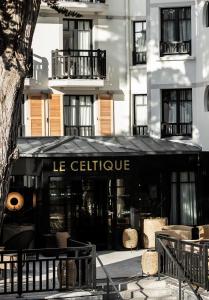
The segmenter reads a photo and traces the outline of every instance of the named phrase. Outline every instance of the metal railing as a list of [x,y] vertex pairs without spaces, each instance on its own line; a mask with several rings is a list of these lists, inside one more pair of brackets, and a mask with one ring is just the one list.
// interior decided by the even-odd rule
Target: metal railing
[[107,298],[105,299],[109,299],[110,297],[110,284],[111,284],[115,292],[118,299],[123,300],[123,299],[120,293],[112,279],[104,265],[98,255],[96,253],[96,257],[106,276],[107,284],[106,288],[106,292]]
[[146,64],[147,58],[146,51],[141,52],[133,51],[133,65],[142,64]]
[[[181,299],[181,281],[187,282],[187,283],[192,291],[195,295],[198,300],[202,299],[198,292],[199,286],[206,290],[209,290],[208,269],[208,256],[209,244],[206,243],[204,244],[187,241],[180,240],[161,234],[156,234],[156,250],[158,253],[158,276],[165,275],[179,280],[179,299]],[[196,290],[194,287],[195,284]]]
[[65,124],[64,129],[64,135],[71,136],[94,136],[94,126],[66,126]]
[[191,55],[191,40],[188,41],[174,42],[167,42],[161,41],[160,44],[160,56],[168,55],[183,54],[187,54]]
[[8,251],[10,250],[0,252],[0,268],[1,272],[0,285],[0,295],[7,294],[17,294],[20,296],[24,293],[29,293],[58,290],[64,290],[68,289],[72,290],[77,289],[96,289],[96,246],[73,241],[73,246],[71,247],[61,249],[57,248],[49,249],[36,249],[28,250]]
[[161,135],[162,137],[177,136],[186,136],[191,137],[192,135],[192,123],[161,123]]
[[146,125],[133,125],[133,135],[144,136],[148,136],[148,126]]
[[25,137],[25,125],[22,124],[18,126],[18,137]]
[[106,76],[106,51],[101,50],[58,50],[52,51],[52,78],[65,79],[65,78],[76,79],[104,79]]

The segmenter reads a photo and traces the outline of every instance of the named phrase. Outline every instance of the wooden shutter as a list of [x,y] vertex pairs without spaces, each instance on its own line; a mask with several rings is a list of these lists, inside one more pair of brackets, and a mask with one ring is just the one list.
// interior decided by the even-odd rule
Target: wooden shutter
[[60,95],[52,94],[49,97],[49,135],[52,136],[60,136],[62,135],[61,128],[61,97]]
[[100,124],[100,135],[105,136],[112,135],[113,119],[113,104],[112,95],[100,95],[99,98],[99,106],[100,114],[99,118]]
[[43,103],[42,96],[40,95],[30,95],[28,101],[29,99],[30,113],[30,122],[31,132],[31,136],[42,136],[43,132]]

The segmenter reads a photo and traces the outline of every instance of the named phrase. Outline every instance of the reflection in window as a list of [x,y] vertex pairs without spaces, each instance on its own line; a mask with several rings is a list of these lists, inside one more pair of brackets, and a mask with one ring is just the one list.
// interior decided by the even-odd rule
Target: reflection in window
[[192,89],[172,89],[168,90],[162,90],[162,129],[162,137],[171,136],[191,136],[192,132]]
[[129,196],[130,195],[126,194],[126,191],[124,183],[124,179],[117,179],[116,182],[116,188],[117,206],[117,223],[120,224],[130,224],[130,201]]
[[136,21],[138,22],[134,22],[134,28],[133,26],[134,32],[134,41],[133,58],[133,65],[142,64],[146,64],[146,21]]
[[93,97],[89,95],[65,95],[64,98],[64,134],[67,135],[88,136],[92,136],[93,134]]
[[165,8],[161,9],[161,42],[160,49],[161,55],[184,54],[191,54],[191,7],[181,7],[179,8]]

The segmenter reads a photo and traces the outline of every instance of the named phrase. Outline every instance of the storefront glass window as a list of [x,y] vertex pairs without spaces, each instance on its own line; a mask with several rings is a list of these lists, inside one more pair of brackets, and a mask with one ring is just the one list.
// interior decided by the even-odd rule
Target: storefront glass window
[[182,172],[178,173],[173,171],[171,178],[171,210],[170,223],[173,224],[179,224],[177,223],[188,225],[193,225],[197,224],[197,214],[196,199],[195,180],[195,176],[194,172]]

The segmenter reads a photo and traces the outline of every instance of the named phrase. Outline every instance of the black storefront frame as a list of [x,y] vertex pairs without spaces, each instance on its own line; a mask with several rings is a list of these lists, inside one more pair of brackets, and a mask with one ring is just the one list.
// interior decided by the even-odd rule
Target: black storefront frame
[[[70,174],[65,175],[65,176],[69,176],[70,181],[86,179],[93,179],[91,180],[97,179],[106,181],[111,179],[112,180],[116,180],[118,177],[123,178],[129,178],[129,182],[132,182],[132,175],[126,172],[119,175],[119,173],[114,173],[110,174],[106,172],[106,174],[99,173],[97,172],[93,174],[86,172],[88,173],[82,172],[84,173],[80,173],[74,174],[70,176]],[[49,181],[50,177],[57,177],[58,174],[55,174],[55,173],[45,169],[44,164],[43,162],[43,169],[44,171],[42,175],[42,180],[43,194],[45,198],[45,203],[44,216],[48,215],[49,217],[49,212],[47,208],[49,203],[49,192],[48,194]],[[107,238],[107,242],[111,242],[113,244],[113,248],[121,249],[121,241],[119,246],[118,242],[114,243],[114,239],[119,240],[118,236],[118,232],[116,222],[116,206],[115,206],[113,210],[113,222],[112,227],[113,225],[114,231],[112,237],[108,236]],[[42,223],[42,229],[45,228],[46,235],[47,237],[49,233],[49,222],[50,221],[45,218],[45,224]],[[97,159],[103,161],[108,160],[112,161],[117,160],[114,158],[106,158],[102,157],[98,158],[97,156]],[[130,160],[127,158],[123,158],[125,157],[120,158],[119,156],[118,160]],[[90,158],[80,158],[77,160],[82,161]],[[72,159],[66,158],[66,161],[72,161]],[[124,228],[130,227],[129,223]],[[106,248],[111,248],[109,243]],[[61,172],[61,177],[63,177],[63,175]],[[116,201],[114,201],[115,205],[116,205]],[[51,163],[53,160],[52,158]]]
[[[145,186],[151,182],[151,177],[153,173],[153,180],[159,180],[158,185],[159,190],[157,196],[159,201],[160,209],[155,216],[162,217],[168,217],[170,192],[168,187],[169,185],[169,177],[172,171],[191,171],[195,172],[197,179],[197,187],[198,219],[198,224],[202,224],[201,209],[201,190],[200,186],[201,176],[201,171],[199,159],[199,154],[172,155],[152,155],[136,156],[138,155],[124,157],[124,156],[111,157],[111,159],[129,159],[132,163],[133,168],[128,177],[126,172],[122,173],[113,172],[111,176],[103,173],[99,175],[101,180],[108,178],[116,179],[118,177],[128,179],[133,184],[130,190],[131,190],[132,204],[135,205],[135,201],[138,201],[139,194],[137,188],[139,182],[142,178],[145,182]],[[46,215],[48,202],[48,184],[50,175],[56,176],[50,171],[46,162],[52,162],[55,158],[33,158],[34,162],[32,166],[36,166],[36,176],[41,177],[41,181],[37,190],[39,201],[37,202],[36,215],[36,229],[38,238],[37,245],[42,246],[46,246],[45,242],[42,238],[43,234],[49,237],[49,234]],[[113,237],[115,240],[114,248],[118,248],[119,242],[121,243],[121,235],[122,229],[118,228]],[[84,172],[82,177],[98,178],[98,174],[91,175]],[[90,155],[81,157],[80,160],[90,159]],[[66,160],[73,159],[79,160],[76,156],[73,158],[66,157]],[[71,178],[79,179],[78,173],[76,176],[72,176]],[[102,156],[101,159],[110,159],[109,157]],[[26,170],[20,168],[20,163],[18,169],[23,172]],[[29,172],[29,167],[27,165],[27,173],[33,174]],[[116,223],[116,215],[114,215],[114,220]],[[31,159],[25,158],[26,162]],[[117,227],[115,222],[114,226]]]

